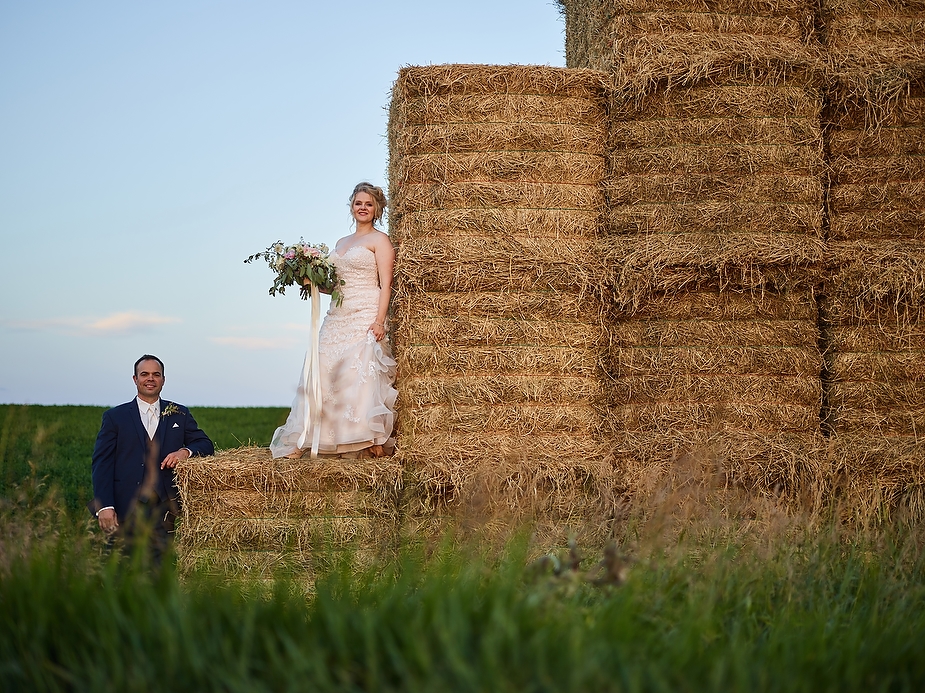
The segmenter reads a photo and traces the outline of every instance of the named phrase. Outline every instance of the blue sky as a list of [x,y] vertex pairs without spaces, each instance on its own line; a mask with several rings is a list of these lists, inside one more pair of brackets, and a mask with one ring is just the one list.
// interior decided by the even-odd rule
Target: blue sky
[[308,339],[308,306],[293,293],[272,299],[267,293],[272,277],[264,264],[245,265],[242,259],[279,239],[332,243],[351,231],[346,197],[359,179],[387,185],[387,110],[391,85],[402,66],[453,63],[564,65],[564,24],[553,0],[471,0],[465,3],[415,2],[207,2],[197,1],[146,3],[0,0],[0,403],[113,405],[134,396],[130,367],[137,356],[150,351],[165,360],[165,396],[193,406],[289,406]]

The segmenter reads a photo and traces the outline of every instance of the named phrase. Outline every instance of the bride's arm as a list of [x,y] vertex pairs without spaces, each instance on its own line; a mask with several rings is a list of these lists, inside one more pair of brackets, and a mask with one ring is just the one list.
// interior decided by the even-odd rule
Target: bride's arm
[[394,266],[395,252],[388,235],[382,234],[376,241],[375,252],[380,288],[379,302],[376,320],[369,328],[373,333],[377,341],[382,339],[386,332],[385,326],[390,300]]

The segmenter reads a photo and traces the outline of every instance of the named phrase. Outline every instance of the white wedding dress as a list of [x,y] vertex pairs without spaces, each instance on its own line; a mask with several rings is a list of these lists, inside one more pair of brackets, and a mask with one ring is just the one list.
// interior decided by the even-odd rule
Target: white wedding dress
[[[375,252],[357,244],[340,256],[335,252],[329,255],[337,270],[337,277],[346,283],[340,287],[344,298],[340,306],[331,304],[319,331],[319,366],[322,397],[319,453],[340,454],[388,443],[392,433],[397,392],[393,386],[396,367],[387,338],[378,342],[368,328],[376,321],[380,292]],[[293,404],[286,423],[275,431],[270,447],[274,459],[297,451],[311,446],[313,421],[308,424],[309,398],[307,383],[311,383],[310,360],[307,355]]]

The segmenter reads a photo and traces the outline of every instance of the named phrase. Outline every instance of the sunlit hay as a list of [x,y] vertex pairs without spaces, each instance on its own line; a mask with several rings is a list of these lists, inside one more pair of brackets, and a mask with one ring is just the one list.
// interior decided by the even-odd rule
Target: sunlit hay
[[920,4],[903,2],[858,2],[854,0],[824,0],[821,6],[822,37],[827,51],[832,84],[831,97],[835,110],[856,108],[864,114],[866,126],[876,128],[889,119],[914,84],[919,83],[919,89],[925,77],[925,11]]
[[366,489],[348,490],[294,490],[231,488],[219,486],[202,489],[191,495],[184,507],[191,519],[206,515],[210,521],[220,519],[242,520],[250,518],[337,516],[356,515],[392,518],[396,511],[394,504],[384,504],[384,497]]
[[782,293],[763,292],[699,290],[686,292],[682,302],[673,294],[655,294],[634,313],[634,317],[670,320],[794,320],[815,322],[818,308],[811,292],[797,291]]
[[667,165],[663,169],[636,174],[625,174],[607,183],[606,187],[608,198],[613,205],[632,205],[636,200],[646,202],[694,202],[704,200],[717,201],[741,199],[756,202],[770,202],[811,205],[820,205],[822,200],[822,187],[819,179],[808,171],[779,174],[769,173],[722,176],[720,171],[707,174],[670,173]]
[[397,356],[398,366],[404,377],[415,376],[440,377],[481,373],[492,373],[498,375],[520,375],[525,374],[597,377],[600,355],[597,350],[577,350],[566,346],[548,345],[530,345],[483,347],[443,347],[431,345],[405,345]]
[[[776,136],[777,144],[804,142],[804,137],[793,137],[785,126],[796,122],[810,128],[817,127],[822,108],[821,101],[803,86],[753,83],[719,84],[708,82],[677,89],[665,90],[654,93],[643,91],[623,94],[615,104],[619,109],[618,114],[622,123],[611,123],[620,129],[641,126],[647,121],[666,120],[675,125],[683,125],[693,121],[699,122],[710,121],[714,124],[730,121],[755,127],[766,125],[776,129],[755,131]],[[741,144],[775,144],[775,142],[754,142],[745,139]],[[761,123],[769,119],[772,123]]]
[[[594,96],[589,96],[585,90],[573,96],[561,93],[514,93],[491,91],[479,93],[474,87],[473,93],[464,93],[403,97],[395,104],[390,114],[396,126],[409,127],[433,123],[512,122],[546,124],[559,122],[600,127],[601,123],[599,108],[594,103]],[[594,81],[600,81],[600,76],[595,74]],[[597,89],[604,88],[602,80]]]
[[925,144],[923,144],[922,134],[925,130],[925,125],[917,126],[911,127],[882,128],[871,133],[858,130],[836,130],[826,137],[832,156],[867,157],[892,157],[898,155],[920,155],[925,153]]
[[[473,535],[490,542],[499,543],[526,525],[532,530],[533,544],[547,546],[562,545],[569,535],[579,535],[586,541],[600,544],[613,533],[613,520],[619,515],[621,500],[614,492],[617,483],[612,465],[602,460],[570,459],[549,454],[554,451],[539,449],[522,457],[503,459],[488,457],[459,460],[438,451],[429,459],[408,459],[407,463],[413,467],[406,496],[408,504],[404,533],[412,526],[418,538],[453,527],[455,531]],[[427,520],[436,517],[441,520],[438,524]]]
[[639,319],[614,322],[609,331],[611,343],[623,348],[630,347],[689,347],[694,346],[727,347],[732,346],[775,347],[814,347],[818,341],[818,329],[813,319],[781,319],[777,320],[759,319],[713,319],[705,317],[697,320],[668,318]]
[[529,182],[483,181],[471,179],[450,184],[436,182],[423,184],[419,183],[403,185],[401,203],[405,210],[513,207],[535,206],[541,208],[558,208],[582,210],[593,210],[601,208],[604,204],[602,191],[597,184],[571,184],[564,182]]
[[409,126],[395,132],[392,139],[391,150],[400,155],[440,154],[445,153],[472,153],[496,150],[546,152],[553,156],[560,153],[599,154],[606,139],[607,131],[603,122],[596,126],[565,123],[478,123],[463,122],[459,123],[437,123]]
[[[913,81],[909,80],[901,91],[900,98],[890,99],[886,104],[887,108],[880,106],[879,119],[870,120],[870,108],[878,109],[877,104],[861,101],[843,102],[830,109],[827,114],[828,121],[835,130],[832,134],[832,143],[841,151],[864,153],[875,153],[885,140],[888,144],[897,135],[913,133],[918,129],[925,126],[925,79],[917,79]],[[910,146],[916,146],[917,138],[911,137],[904,141]]]
[[492,318],[496,320],[549,321],[580,321],[594,315],[598,307],[597,299],[587,292],[560,292],[550,289],[528,292],[504,289],[465,292],[414,292],[414,299],[403,302],[406,315],[413,315],[415,319],[444,318],[457,318],[475,320],[479,318]]
[[831,444],[834,463],[834,482],[838,507],[845,518],[865,525],[897,522],[902,520],[912,523],[920,523],[925,517],[925,446],[919,435],[881,435],[869,433],[843,433],[833,438]]
[[663,432],[670,435],[679,430],[742,430],[763,433],[782,431],[811,431],[819,427],[819,398],[806,404],[772,401],[744,401],[725,398],[725,393],[721,391],[718,395],[710,393],[717,400],[687,401],[681,399],[687,394],[682,391],[665,391],[662,402],[636,402],[608,407],[607,423],[615,433],[634,432]]
[[449,65],[413,66],[402,68],[393,88],[393,106],[407,99],[454,94],[527,94],[595,100],[606,86],[606,78],[599,72],[591,70],[570,70],[545,66],[447,64]]
[[772,80],[793,79],[803,73],[817,71],[821,59],[809,39],[813,30],[814,6],[808,2],[774,3],[731,2],[710,4],[709,8],[694,2],[653,3],[623,2],[616,0],[560,0],[566,19],[566,45],[568,66],[623,72],[625,80],[637,86],[690,84],[707,79],[748,79],[765,83]]
[[399,245],[408,240],[459,236],[466,237],[503,238],[510,236],[544,238],[595,237],[599,231],[599,210],[507,208],[409,210],[401,208],[390,212],[390,235]]
[[561,319],[552,321],[532,319],[473,317],[463,314],[456,317],[429,317],[412,315],[402,336],[406,344],[430,344],[438,346],[479,346],[537,344],[548,343],[583,349],[599,346],[603,340],[602,331],[599,325],[588,325],[576,320]]
[[569,402],[593,402],[599,400],[603,391],[603,384],[599,378],[586,376],[527,374],[504,375],[489,371],[483,373],[459,375],[418,375],[406,378],[399,394],[400,408],[438,404],[454,404],[459,406]]
[[822,212],[821,206],[814,204],[781,203],[751,200],[732,199],[728,200],[700,200],[688,202],[671,201],[659,202],[637,202],[614,209],[608,215],[608,227],[614,235],[706,233],[738,233],[761,234],[771,236],[785,232],[789,235],[818,236],[821,228]]
[[610,144],[614,149],[650,147],[655,142],[664,147],[679,146],[698,146],[745,145],[762,146],[785,145],[817,146],[820,138],[819,122],[808,118],[791,118],[784,114],[772,114],[745,118],[729,117],[717,118],[707,111],[700,116],[678,119],[661,119],[631,120],[615,119],[609,133]]
[[[818,153],[807,147],[788,145],[707,145],[697,149],[685,146],[663,147],[616,151],[612,153],[609,163],[611,175],[618,176],[647,174],[664,175],[666,171],[672,171],[681,181],[688,177],[709,175],[720,180],[725,176],[764,175],[778,175],[781,169],[799,169],[805,175],[822,175],[823,163]],[[789,185],[794,186],[795,181],[788,181]]]
[[821,357],[817,351],[808,347],[792,347],[788,348],[753,346],[726,346],[662,347],[654,344],[649,348],[613,346],[609,348],[607,368],[615,377],[642,375],[663,375],[667,377],[670,372],[728,375],[749,374],[775,376],[780,374],[810,378],[817,377],[821,367]]
[[330,458],[272,459],[268,448],[245,447],[221,452],[212,457],[191,459],[177,467],[177,481],[182,501],[182,516],[178,529],[177,546],[181,567],[208,569],[210,553],[223,552],[222,564],[241,566],[244,572],[261,574],[271,568],[272,556],[278,556],[280,568],[294,559],[298,564],[309,559],[286,556],[292,552],[309,554],[324,547],[378,547],[391,541],[397,532],[403,471],[401,465],[392,458],[353,460]]
[[401,185],[417,185],[463,183],[474,180],[509,181],[545,181],[568,180],[575,184],[596,185],[604,176],[605,157],[600,154],[533,152],[516,151],[510,152],[431,154],[406,155],[396,162],[390,174],[390,179]]
[[761,374],[660,373],[654,374],[624,375],[608,384],[607,396],[616,407],[636,405],[658,406],[665,402],[670,402],[677,406],[713,406],[720,414],[724,406],[736,402],[746,406],[762,406],[764,402],[787,403],[788,407],[800,412],[801,417],[807,417],[806,411],[815,410],[813,416],[818,417],[821,393],[820,380],[803,375],[778,375],[772,378]]
[[[750,500],[763,498],[772,499],[790,510],[819,511],[831,498],[831,464],[827,456],[827,443],[818,431],[797,432],[753,431],[677,430],[670,435],[655,431],[635,431],[616,436],[612,460],[618,475],[623,481],[623,492],[634,498],[634,505],[643,508],[662,505],[666,489],[687,485],[692,493],[708,493],[717,489],[741,489]],[[688,466],[693,463],[698,469],[694,476]]]
[[602,241],[599,254],[608,270],[603,277],[603,289],[619,312],[638,310],[648,298],[661,293],[673,293],[709,288],[759,293],[765,290],[780,291],[810,287],[820,282],[824,273],[827,248],[822,239],[784,233],[764,234],[744,234],[732,232],[727,234],[713,233],[688,233],[617,237]]
[[513,237],[494,239],[455,237],[408,240],[399,246],[395,270],[396,298],[400,309],[400,299],[410,292],[485,291],[542,291],[552,289],[562,291],[581,291],[597,283],[599,260],[594,254],[596,247],[591,239],[569,238],[558,239]]
[[589,404],[556,404],[544,402],[527,403],[520,402],[515,404],[504,403],[489,405],[482,403],[467,405],[455,403],[435,404],[407,408],[402,421],[403,435],[450,433],[454,434],[496,432],[509,432],[529,436],[541,433],[559,433],[563,435],[594,435],[600,427],[600,413]]
[[398,246],[392,307],[392,334],[398,366],[398,455],[408,476],[402,537],[448,530],[476,531],[482,539],[498,541],[526,522],[562,542],[565,528],[594,522],[589,509],[600,504],[599,491],[575,480],[589,476],[582,470],[602,461],[607,447],[600,439],[600,348],[606,341],[597,289],[602,271],[594,242],[602,231],[601,215],[606,203],[601,182],[606,173],[609,79],[602,73],[561,69],[455,65],[403,69],[395,84],[390,112],[390,234]]
[[873,187],[870,183],[852,184],[842,184],[834,186],[829,196],[833,210],[857,211],[863,209],[869,209],[873,206],[883,205],[894,208],[919,208],[925,192],[925,179],[906,181],[886,181]]
[[284,549],[307,552],[325,545],[366,547],[383,545],[393,540],[397,527],[397,516],[390,518],[391,522],[379,517],[322,516],[316,517],[289,517],[276,515],[267,517],[221,518],[192,517],[183,527],[184,536],[195,535],[200,546],[230,550],[275,550]]
[[[840,156],[832,161],[832,186],[829,194],[830,238],[834,241],[907,239],[914,242],[912,247],[920,247],[925,236],[925,206],[921,203],[925,192],[925,157],[897,152],[896,156],[858,157]],[[925,128],[921,128],[921,135],[925,139]]]
[[242,447],[221,451],[211,457],[193,458],[176,468],[177,484],[185,503],[187,497],[205,490],[218,488],[292,492],[355,491],[361,489],[371,489],[387,491],[398,489],[401,484],[401,466],[389,458],[359,461],[347,459],[311,459],[307,457],[297,460],[285,458],[273,459],[268,448],[256,447]]
[[882,208],[871,210],[862,210],[840,213],[830,220],[830,234],[833,241],[858,241],[874,237],[887,238],[903,238],[918,244],[925,242],[925,209],[917,208],[898,209]]
[[925,428],[925,325],[921,314],[925,306],[921,306],[916,320],[911,320],[908,313],[897,315],[888,309],[867,317],[877,319],[866,322],[856,313],[846,316],[830,315],[831,324],[827,331],[829,351],[826,356],[830,382],[828,386],[828,401],[832,411],[830,425],[837,434],[868,434],[871,438],[887,435],[920,435]]
[[824,291],[832,321],[841,324],[849,323],[854,319],[862,321],[877,321],[877,317],[913,322],[920,321],[925,307],[925,246],[898,239],[871,240],[832,243],[831,267]]

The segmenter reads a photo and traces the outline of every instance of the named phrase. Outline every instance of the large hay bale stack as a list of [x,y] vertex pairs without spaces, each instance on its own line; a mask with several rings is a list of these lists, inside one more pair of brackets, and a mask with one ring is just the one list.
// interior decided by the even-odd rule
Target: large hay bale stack
[[648,490],[681,457],[692,453],[708,456],[728,482],[757,495],[772,493],[798,504],[819,502],[824,495],[827,477],[823,464],[819,417],[821,390],[816,305],[812,292],[806,289],[758,294],[706,287],[654,296],[623,317],[613,317],[608,369],[612,376],[609,413],[615,445],[614,453],[630,493]]
[[490,517],[505,525],[540,514],[561,534],[569,521],[597,506],[610,482],[599,436],[599,358],[603,335],[600,306],[590,292],[601,271],[594,251],[603,203],[601,183],[605,170],[607,83],[601,73],[543,67],[452,65],[404,68],[395,83],[390,113],[390,234],[398,247],[392,333],[399,366],[398,451],[417,482],[418,518],[449,512],[490,525]]
[[824,290],[823,315],[828,401],[827,423],[834,435],[836,467],[846,502],[860,516],[902,506],[915,517],[925,516],[925,445],[920,440],[925,421],[925,322],[925,62],[925,6],[920,2],[825,0],[822,4],[822,35],[829,58],[831,104],[826,114],[825,137],[830,160],[830,188],[827,196],[831,266]]
[[716,2],[706,8],[694,1],[605,0],[564,0],[568,31],[578,31],[569,65],[612,70],[614,81],[607,183],[608,215],[603,243],[611,338],[607,367],[613,379],[607,393],[616,456],[632,489],[693,447],[721,458],[726,476],[755,492],[783,492],[793,499],[820,496],[825,477],[820,460],[821,361],[814,292],[824,268],[821,108],[824,63],[812,38],[814,5],[808,2]]
[[273,460],[267,448],[248,447],[222,451],[211,457],[190,459],[176,468],[183,506],[177,544],[180,569],[185,573],[192,570],[269,579],[283,570],[307,576],[339,559],[344,548],[351,559],[369,559],[393,549],[399,527],[399,503],[402,484],[402,467],[394,460],[288,459]]
[[566,59],[569,67],[626,72],[641,80],[692,84],[707,79],[750,75],[756,72],[786,74],[805,67],[807,45],[813,33],[815,3],[808,0],[712,0],[708,3],[691,0],[558,0],[566,20]]

